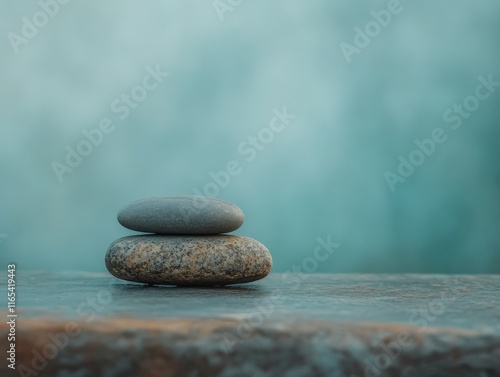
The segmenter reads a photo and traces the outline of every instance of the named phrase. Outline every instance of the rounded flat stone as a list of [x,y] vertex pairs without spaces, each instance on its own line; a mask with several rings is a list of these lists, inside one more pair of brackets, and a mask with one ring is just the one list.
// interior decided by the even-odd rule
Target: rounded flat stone
[[226,233],[236,230],[243,224],[244,216],[240,208],[233,204],[216,198],[197,196],[167,196],[165,197],[152,197],[132,202],[118,213],[118,220],[120,224],[129,229],[144,232],[162,234],[194,234],[198,235]]
[[112,275],[118,278],[141,283],[186,286],[207,286],[224,285],[249,282],[261,279],[268,275],[272,266],[272,258],[266,247],[254,239],[239,236],[223,235],[201,236],[183,236],[144,235],[123,237],[112,243],[107,252],[105,258],[106,267]]

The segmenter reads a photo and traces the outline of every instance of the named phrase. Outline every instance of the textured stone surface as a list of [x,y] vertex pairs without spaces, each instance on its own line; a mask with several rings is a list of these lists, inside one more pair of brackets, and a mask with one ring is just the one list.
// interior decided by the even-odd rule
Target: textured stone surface
[[[39,376],[90,376],[123,377],[130,376],[187,377],[196,376],[253,377],[257,376],[328,377],[498,377],[500,373],[500,336],[496,335],[485,338],[466,331],[447,331],[443,329],[429,329],[424,334],[404,327],[384,324],[311,323],[299,322],[290,323],[268,322],[256,328],[251,335],[232,344],[232,338],[241,324],[231,319],[207,320],[142,321],[122,318],[96,320],[93,324],[81,323],[77,326],[79,333],[62,349],[54,360],[50,360]],[[18,339],[20,345],[18,363],[31,368],[35,351],[43,355],[45,344],[54,344],[49,334],[65,333],[64,323],[45,320],[28,320],[20,327]],[[407,334],[410,343],[400,350],[394,346],[401,332]],[[387,348],[392,346],[394,358],[388,357],[381,344]],[[5,323],[0,325],[0,334],[5,336]],[[7,370],[2,376],[19,375]]]
[[266,247],[257,241],[246,237],[223,235],[199,236],[177,236],[146,235],[142,236],[131,236],[118,239],[109,248],[105,257],[106,267],[116,277],[131,281],[153,284],[202,286],[221,285],[250,282],[260,279],[268,275],[272,266],[272,258]]
[[196,196],[169,196],[165,197],[155,197],[142,199],[131,203],[118,213],[118,222],[125,227],[132,230],[151,233],[164,234],[215,234],[226,233],[236,230],[243,224],[244,216],[240,208],[233,204],[216,198]]
[[[17,277],[19,321],[17,327],[17,365],[33,369],[36,377],[97,376],[115,377],[136,376],[169,377],[200,376],[243,377],[247,376],[410,377],[500,377],[500,276],[386,275],[324,275],[272,274],[263,280],[245,285],[219,288],[180,288],[164,286],[150,287],[118,280],[108,274],[68,272],[30,272],[19,269]],[[67,325],[75,323],[78,334],[68,336],[68,342],[39,370],[32,368],[35,356],[56,345],[53,336],[65,337]],[[5,321],[0,321],[0,350],[3,354],[8,327]],[[0,376],[19,376],[20,372],[7,369],[5,359],[0,365]],[[0,280],[6,281],[6,271],[0,271]],[[367,366],[375,366],[372,373]]]

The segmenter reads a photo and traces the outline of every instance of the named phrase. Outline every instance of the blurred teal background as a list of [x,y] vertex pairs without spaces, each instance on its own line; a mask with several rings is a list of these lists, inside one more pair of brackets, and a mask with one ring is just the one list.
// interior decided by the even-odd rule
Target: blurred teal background
[[[15,52],[10,32],[22,36],[23,17],[44,24],[38,2],[3,2],[0,16],[0,98],[1,123],[0,248],[2,263],[17,262],[19,273],[24,269],[105,271],[104,255],[111,241],[131,233],[116,222],[116,213],[129,202],[142,197],[193,193],[213,181],[208,173],[224,170],[228,161],[237,160],[242,169],[217,196],[238,204],[246,214],[245,223],[236,233],[259,239],[274,255],[274,272],[284,272],[313,254],[317,237],[330,236],[341,245],[327,261],[321,263],[317,272],[399,272],[500,273],[500,174],[499,121],[500,87],[454,130],[442,117],[449,108],[475,93],[479,75],[500,80],[499,1],[401,1],[401,12],[392,15],[389,23],[348,63],[340,47],[342,42],[353,44],[357,26],[362,30],[374,18],[370,12],[388,8],[388,1],[339,2],[327,1],[244,1],[233,7],[225,0],[224,12],[220,17],[212,1],[160,1],[140,2],[76,0],[60,6],[56,14]],[[406,158],[416,148],[413,140],[429,138],[436,127],[443,128],[449,138],[392,192],[383,173],[397,172],[399,154]],[[60,183],[52,165],[54,161],[65,163],[67,145],[74,149],[84,138],[82,131],[96,129],[103,118],[111,119],[115,127],[71,173],[65,173]],[[237,151],[240,145],[269,125],[274,109],[284,109],[297,116],[250,161]],[[170,74],[124,119],[110,105],[124,94],[145,95],[139,88],[149,68],[158,67]]]

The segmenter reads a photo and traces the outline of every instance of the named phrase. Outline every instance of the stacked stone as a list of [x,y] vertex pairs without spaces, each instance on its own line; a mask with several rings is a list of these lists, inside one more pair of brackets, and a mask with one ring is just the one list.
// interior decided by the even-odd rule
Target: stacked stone
[[113,242],[106,253],[105,259],[106,267],[115,277],[130,281],[149,284],[188,286],[218,286],[255,281],[267,276],[272,266],[272,258],[267,248],[256,240],[245,237],[224,234],[236,230],[243,224],[244,216],[240,208],[231,203],[214,198],[198,196],[172,196],[148,198],[133,202],[118,213],[118,223],[129,229],[153,234],[123,237]]

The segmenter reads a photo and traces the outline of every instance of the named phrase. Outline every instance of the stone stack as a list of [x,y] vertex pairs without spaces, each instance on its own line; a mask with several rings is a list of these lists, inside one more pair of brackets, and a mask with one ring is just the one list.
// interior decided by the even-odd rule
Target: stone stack
[[240,208],[231,203],[214,198],[198,196],[171,196],[148,198],[133,202],[119,212],[118,217],[120,224],[129,229],[153,234],[123,237],[113,242],[106,253],[105,261],[108,271],[118,278],[141,283],[184,286],[218,286],[255,281],[267,276],[272,266],[272,258],[266,247],[254,239],[224,234],[236,230],[243,224],[244,216]]

